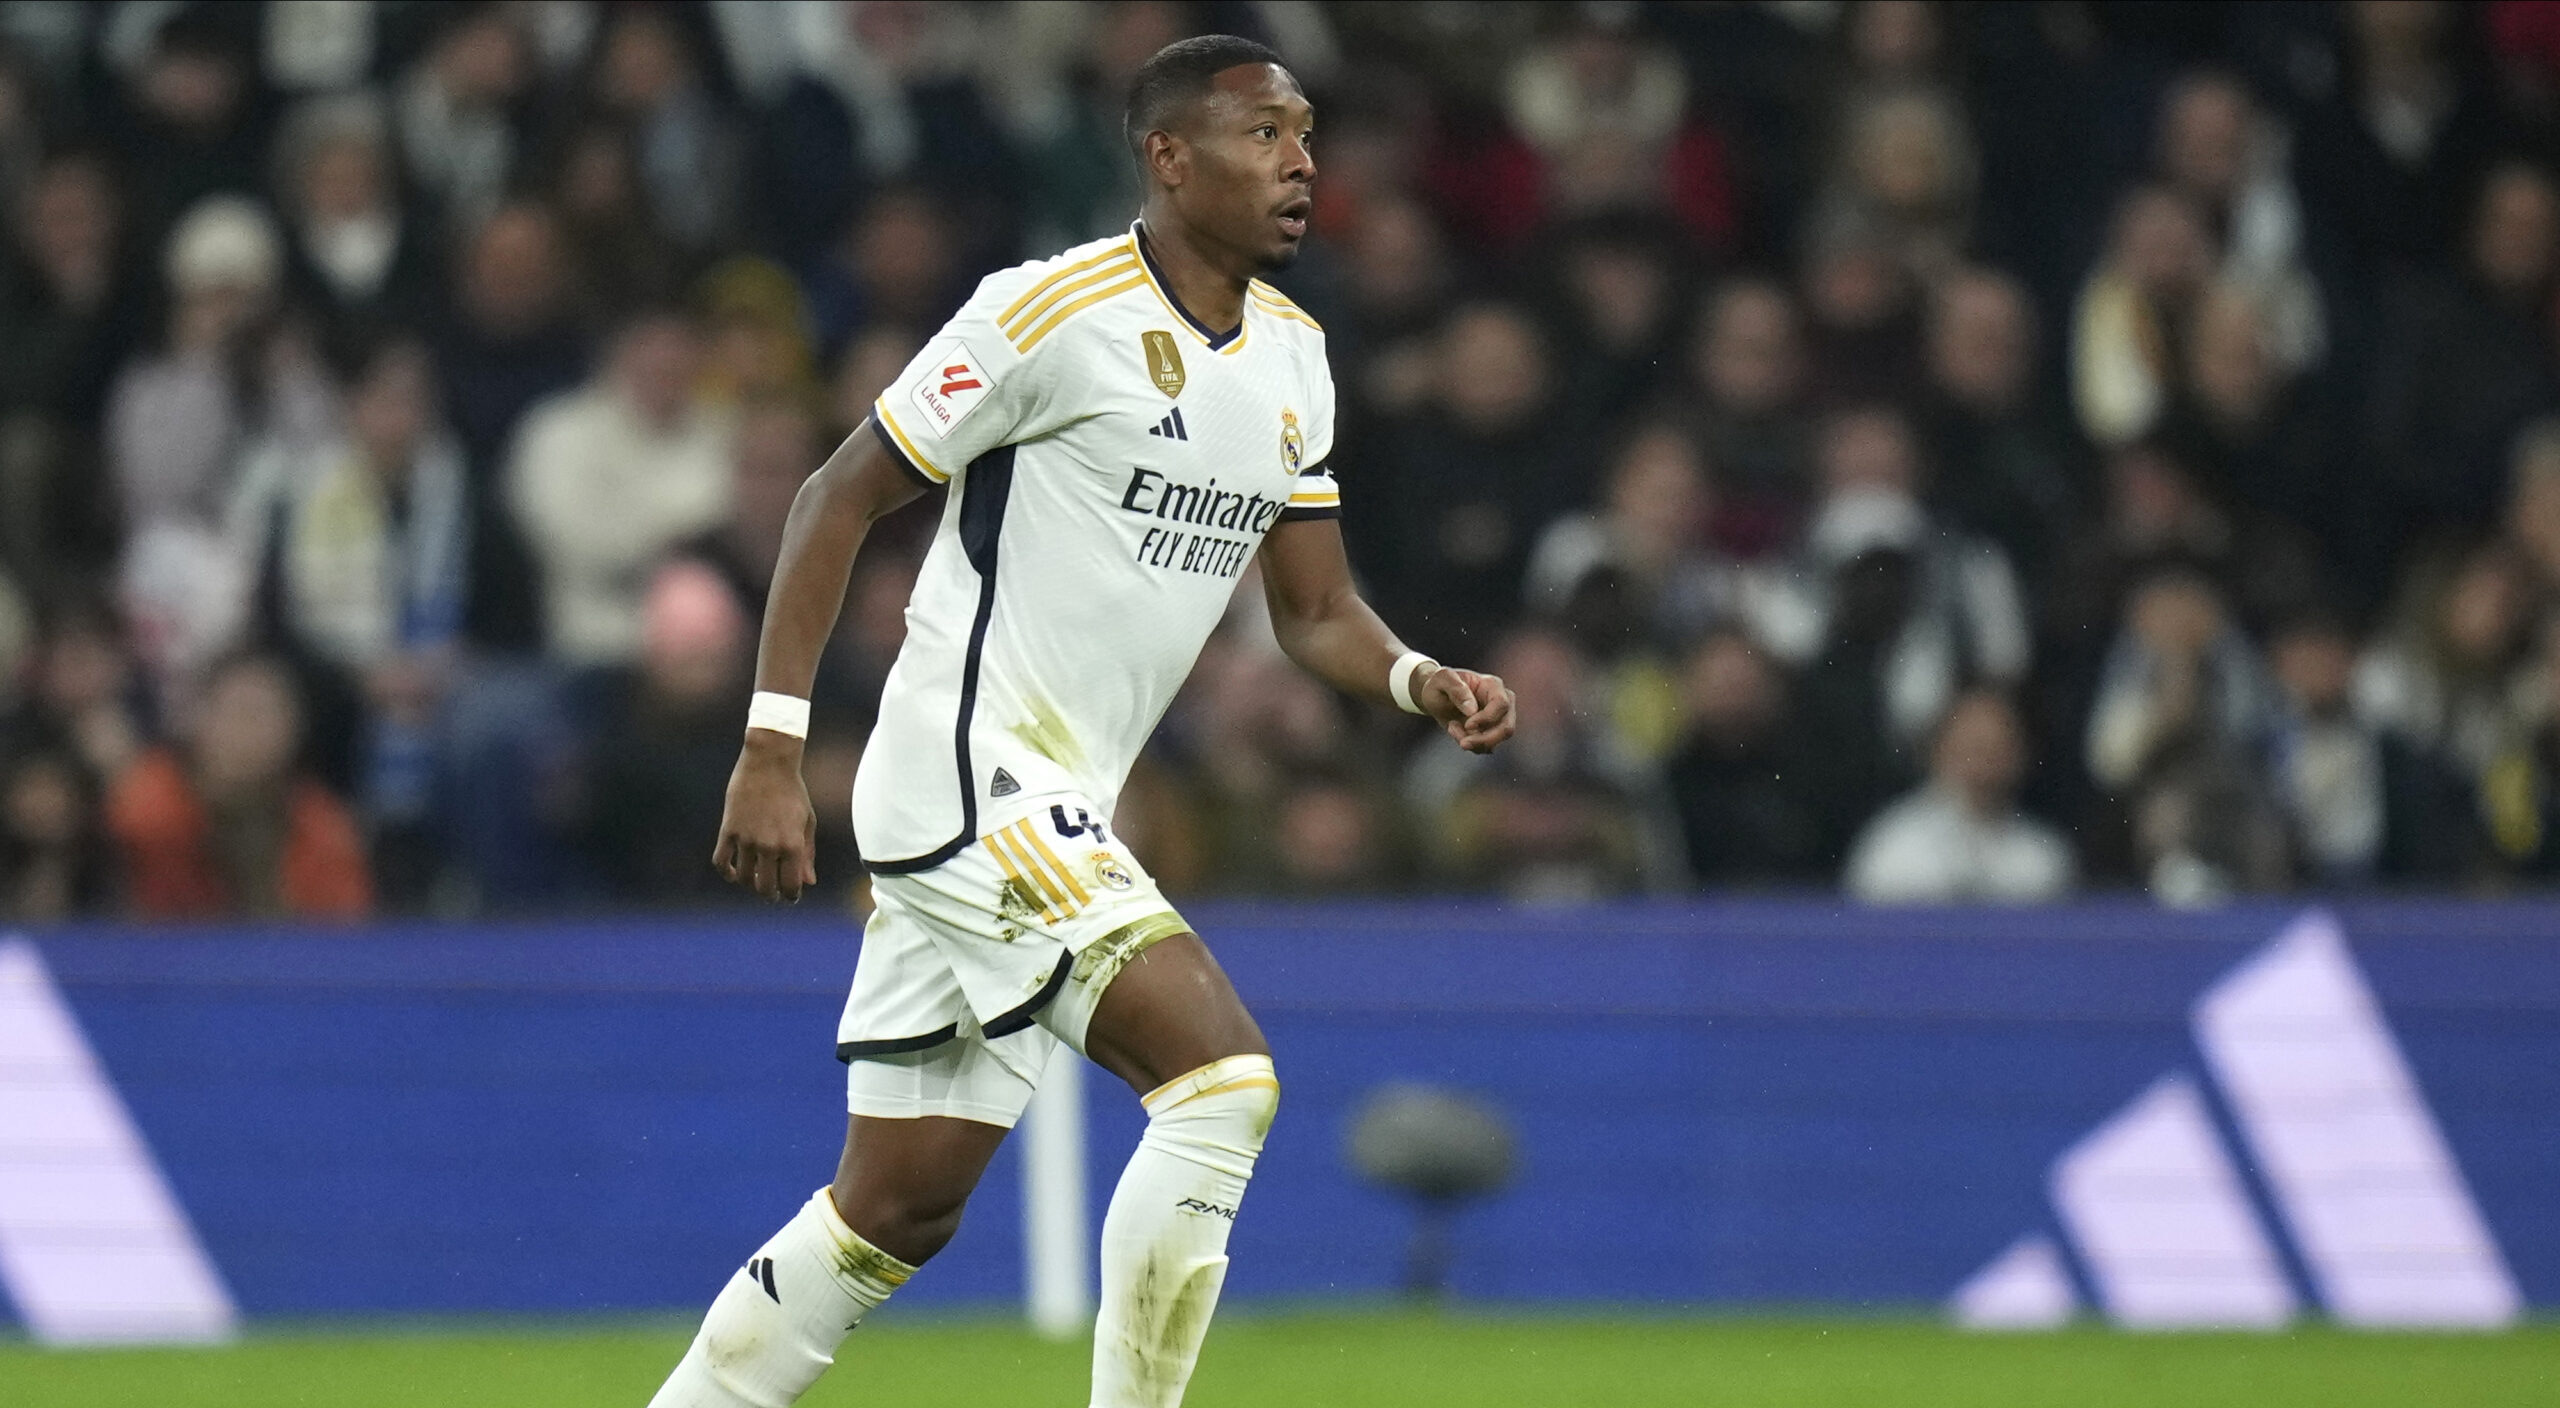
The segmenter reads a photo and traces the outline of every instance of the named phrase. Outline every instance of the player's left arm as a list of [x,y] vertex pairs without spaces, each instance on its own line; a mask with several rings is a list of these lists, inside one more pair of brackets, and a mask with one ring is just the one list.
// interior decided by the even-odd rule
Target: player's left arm
[[[1272,526],[1259,552],[1271,620],[1282,649],[1294,662],[1347,694],[1392,706],[1389,670],[1408,650],[1355,590],[1337,517],[1289,519]],[[1418,678],[1410,682],[1411,696],[1463,749],[1488,753],[1514,732],[1514,698],[1497,676],[1438,665],[1426,660],[1411,666]]]

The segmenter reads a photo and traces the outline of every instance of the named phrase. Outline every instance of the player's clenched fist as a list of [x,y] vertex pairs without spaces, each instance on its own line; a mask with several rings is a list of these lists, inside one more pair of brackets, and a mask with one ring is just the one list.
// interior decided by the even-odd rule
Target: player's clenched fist
[[1443,666],[1428,676],[1415,700],[1427,715],[1442,723],[1449,736],[1462,747],[1475,753],[1488,753],[1515,732],[1514,695],[1497,676]]
[[770,900],[798,900],[805,888],[815,884],[815,817],[800,767],[800,741],[778,733],[751,728],[727,788],[722,823],[711,863],[724,878]]

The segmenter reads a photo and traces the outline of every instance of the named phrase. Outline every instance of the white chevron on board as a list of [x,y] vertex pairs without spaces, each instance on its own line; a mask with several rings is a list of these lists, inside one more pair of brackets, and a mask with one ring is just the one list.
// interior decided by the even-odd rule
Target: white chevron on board
[[[2271,1233],[2290,1239],[2318,1306],[2343,1324],[2362,1327],[2499,1327],[2521,1317],[2522,1294],[2335,919],[2318,910],[2303,915],[2195,1001],[2194,1036],[2281,1225],[2264,1228],[2192,1076],[2172,1073],[2057,1159],[2047,1181],[2056,1213],[2107,1314],[2127,1326],[2280,1326],[2294,1315],[2298,1300],[2274,1253]],[[2030,1326],[2050,1288],[2033,1258],[2040,1247],[2067,1291],[2058,1249],[2040,1235],[2026,1235],[1967,1279],[1948,1303],[1957,1323],[1988,1328]]]
[[2334,919],[2317,912],[2303,917],[2195,1004],[2196,1040],[2324,1307],[2344,1324],[2379,1327],[2493,1327],[2512,1323],[2521,1313],[2522,1297]]
[[2079,1310],[2078,1299],[2053,1239],[2041,1233],[2021,1237],[1959,1286],[1950,1299],[1950,1313],[1961,1327],[1986,1330],[2023,1330],[2056,1328],[2068,1323]]
[[0,1281],[35,1339],[54,1344],[214,1341],[230,1337],[238,1323],[233,1303],[149,1150],[32,945],[23,939],[0,939]]
[[2297,1308],[2294,1294],[2192,1078],[2179,1074],[2165,1077],[2057,1159],[2048,1181],[2053,1205],[2108,1316],[2129,1328],[2273,1328],[2289,1322]]

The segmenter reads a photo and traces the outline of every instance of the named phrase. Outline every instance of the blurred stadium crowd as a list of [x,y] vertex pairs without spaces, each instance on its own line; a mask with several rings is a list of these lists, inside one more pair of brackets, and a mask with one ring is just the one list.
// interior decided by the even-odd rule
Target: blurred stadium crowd
[[[2027,899],[2135,887],[2180,904],[2285,887],[2544,884],[2560,853],[2560,8],[2531,4],[1119,4],[9,3],[0,30],[0,917],[487,911],[717,901],[707,855],[741,721],[757,616],[795,486],[985,271],[1124,227],[1138,194],[1117,130],[1124,80],[1161,43],[1210,28],[1264,37],[1289,56],[1320,109],[1318,238],[1282,284],[1330,330],[1349,542],[1374,601],[1417,646],[1503,674],[1525,715],[1517,741],[1487,760],[1334,697],[1276,655],[1249,586],[1123,797],[1120,826],[1175,894],[1497,889],[1528,896],[1839,885],[1866,899]],[[865,551],[821,687],[810,755],[829,894],[859,903],[846,799],[931,515],[910,510]]]

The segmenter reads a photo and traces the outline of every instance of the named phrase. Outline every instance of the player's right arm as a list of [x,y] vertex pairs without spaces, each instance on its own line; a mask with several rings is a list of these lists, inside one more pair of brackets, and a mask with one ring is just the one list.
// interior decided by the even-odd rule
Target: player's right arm
[[[990,276],[875,402],[870,416],[803,487],[794,502],[766,609],[755,689],[805,700],[846,590],[854,556],[872,524],[935,484],[954,483],[981,454],[1054,428],[1062,367],[1058,356],[1029,354],[1056,316],[1046,310],[1099,279],[1107,289],[1125,266],[1135,276],[1135,254],[1114,254],[1106,242],[1103,253],[1053,265],[1028,266]],[[814,817],[801,772],[801,739],[750,727],[731,781],[712,863],[724,877],[769,899],[795,899],[814,879]]]
[[[790,512],[764,618],[754,688],[805,700],[810,694],[823,646],[834,628],[856,553],[874,522],[917,497],[924,487],[866,420],[800,488]],[[802,773],[803,740],[772,729],[749,727],[728,786],[713,864],[723,877],[765,898],[795,900],[815,879],[815,818]]]

